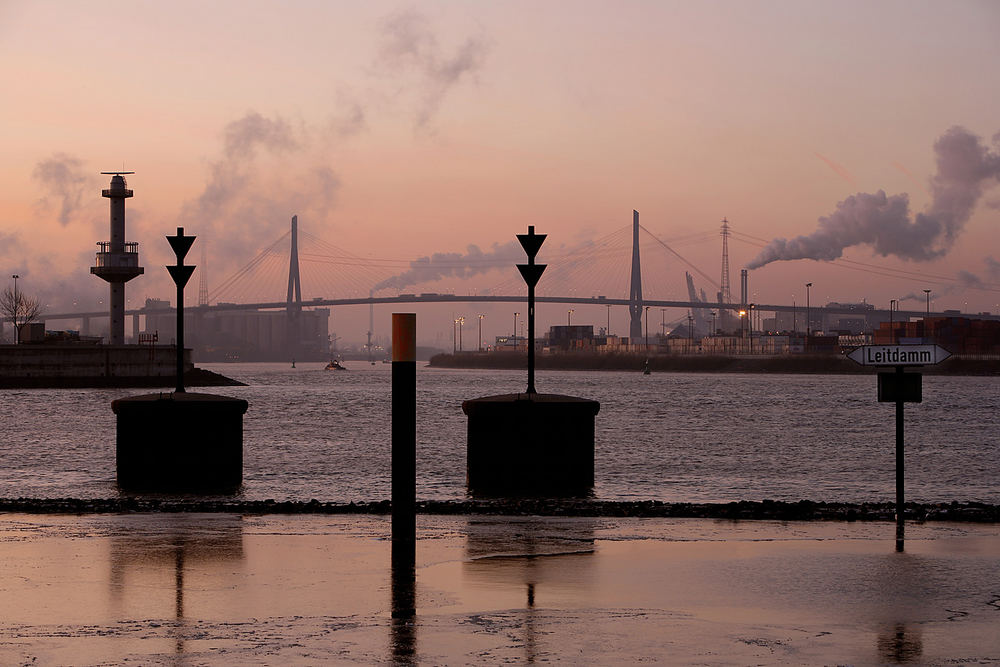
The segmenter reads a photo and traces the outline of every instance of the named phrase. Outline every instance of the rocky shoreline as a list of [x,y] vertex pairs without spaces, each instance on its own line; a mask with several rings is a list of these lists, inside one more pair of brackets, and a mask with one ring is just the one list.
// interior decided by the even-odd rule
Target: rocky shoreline
[[[894,521],[895,504],[891,503],[832,503],[803,500],[792,502],[766,500],[722,503],[671,503],[659,501],[604,501],[589,499],[478,499],[447,501],[421,501],[417,503],[417,513],[425,515],[474,515],[666,518],[690,518],[735,520],[826,521]],[[228,513],[249,515],[296,514],[354,514],[387,515],[392,511],[390,501],[338,503],[312,501],[253,501],[233,499],[192,499],[180,497],[122,497],[105,499],[39,498],[0,498],[0,513],[57,514],[146,513]],[[906,519],[914,521],[948,521],[986,523],[1000,523],[1000,505],[971,502],[906,503]]]

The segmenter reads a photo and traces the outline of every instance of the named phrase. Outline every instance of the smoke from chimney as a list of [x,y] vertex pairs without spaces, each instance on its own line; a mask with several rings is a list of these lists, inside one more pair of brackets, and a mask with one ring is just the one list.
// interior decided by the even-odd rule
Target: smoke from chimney
[[[833,260],[841,257],[847,247],[869,244],[877,254],[921,261],[934,259],[947,253],[971,216],[984,191],[1000,178],[1000,155],[983,144],[980,138],[957,126],[949,129],[935,144],[937,172],[930,180],[931,202],[924,213],[919,213],[911,220],[908,195],[902,194],[889,196],[882,190],[872,193],[858,193],[838,203],[835,212],[819,219],[818,229],[810,235],[787,239],[774,239],[746,267],[756,269],[775,261],[800,259]],[[993,138],[995,144],[1000,144],[1000,133]]]
[[37,163],[33,171],[33,177],[40,182],[46,193],[36,202],[40,207],[47,207],[50,194],[58,198],[60,210],[58,220],[61,225],[66,226],[80,208],[83,197],[88,187],[88,178],[83,169],[83,161],[64,153],[56,153],[51,157]]
[[466,254],[454,253],[435,253],[429,257],[424,257],[411,261],[409,270],[380,282],[374,287],[375,291],[388,288],[403,289],[412,285],[438,280],[445,277],[466,278],[497,268],[510,267],[523,259],[523,251],[518,243],[512,241],[502,245],[494,243],[490,252],[483,252],[477,245],[468,245]]
[[410,9],[394,13],[381,20],[381,44],[376,65],[386,71],[395,72],[405,70],[414,70],[421,79],[418,108],[415,124],[419,130],[428,126],[448,92],[464,78],[474,75],[484,64],[488,49],[486,41],[481,37],[471,37],[465,40],[450,57],[444,55],[424,16],[415,10]]
[[[933,291],[934,297],[946,296],[969,289],[976,289],[995,290],[997,286],[988,283],[978,275],[964,269],[957,272],[954,283],[948,284]],[[987,275],[991,281],[1000,279],[1000,262],[987,255],[984,259]],[[917,300],[922,301],[926,300],[926,294],[921,291],[910,293],[899,298],[900,301]]]

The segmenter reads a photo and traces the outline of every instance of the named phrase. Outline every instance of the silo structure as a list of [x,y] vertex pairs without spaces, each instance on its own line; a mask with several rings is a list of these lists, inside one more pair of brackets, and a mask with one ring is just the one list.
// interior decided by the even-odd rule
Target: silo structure
[[102,190],[102,196],[110,199],[110,240],[97,242],[99,249],[96,255],[95,266],[91,267],[91,273],[108,282],[110,286],[109,305],[109,344],[114,345],[124,345],[125,317],[125,283],[135,277],[144,273],[144,269],[138,265],[138,242],[125,242],[125,199],[133,196],[133,191],[128,189],[124,176],[135,172],[101,172],[106,175],[112,175],[110,188]]

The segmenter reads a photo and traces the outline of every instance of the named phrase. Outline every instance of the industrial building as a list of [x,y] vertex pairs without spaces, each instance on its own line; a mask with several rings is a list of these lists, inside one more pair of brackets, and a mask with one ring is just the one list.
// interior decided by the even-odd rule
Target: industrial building
[[[298,312],[299,340],[290,341],[289,318],[284,310],[211,310],[197,307],[185,309],[185,344],[193,349],[193,358],[199,362],[212,361],[257,361],[318,360],[328,357],[329,335],[328,329],[330,308],[313,308]],[[144,338],[155,337],[160,344],[171,343],[176,329],[176,315],[169,301],[148,298],[143,309],[145,316]],[[227,304],[216,304],[223,307]]]

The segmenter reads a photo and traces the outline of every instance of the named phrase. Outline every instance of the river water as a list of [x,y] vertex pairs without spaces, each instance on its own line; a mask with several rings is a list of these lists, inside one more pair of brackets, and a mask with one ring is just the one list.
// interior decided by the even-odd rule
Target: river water
[[[895,406],[876,402],[875,376],[706,374],[569,371],[540,371],[535,378],[538,391],[579,396],[601,401],[596,423],[596,497],[605,500],[647,500],[713,502],[737,500],[892,501],[894,497]],[[250,500],[374,501],[390,497],[390,365],[347,361],[348,371],[323,371],[323,363],[277,364],[207,364],[202,366],[246,382],[249,386],[199,390],[243,398],[251,403],[245,418],[245,482],[241,497]],[[4,434],[0,455],[0,497],[116,497],[114,452],[115,421],[110,402],[144,390],[0,390],[0,420]],[[1000,503],[996,474],[1000,469],[999,386],[997,378],[924,376],[922,404],[906,404],[906,499],[920,502],[971,501]],[[466,418],[460,407],[464,399],[524,390],[526,371],[430,369],[418,364],[417,491],[419,500],[464,498]]]

